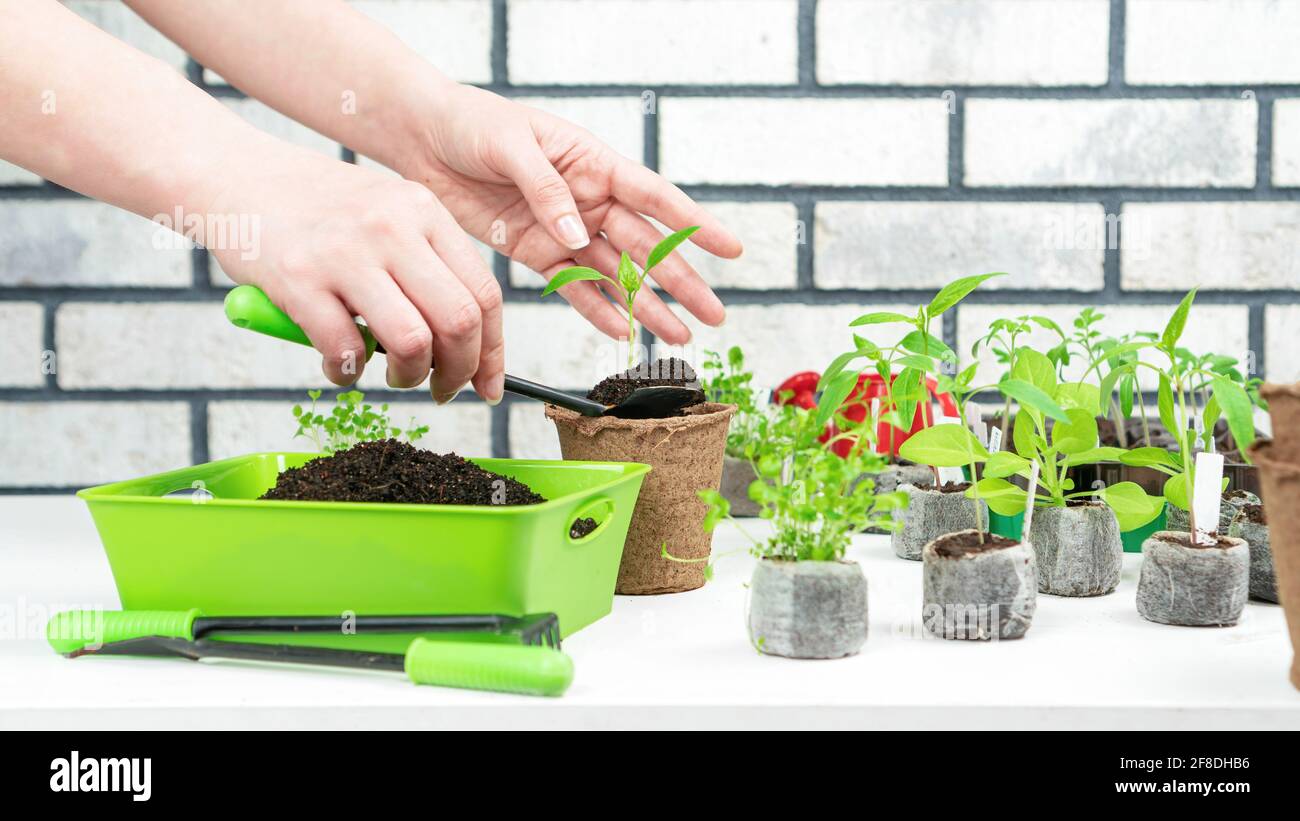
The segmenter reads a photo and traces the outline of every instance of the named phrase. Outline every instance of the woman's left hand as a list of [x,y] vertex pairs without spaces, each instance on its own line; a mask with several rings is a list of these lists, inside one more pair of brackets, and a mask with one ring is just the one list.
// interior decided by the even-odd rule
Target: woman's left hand
[[[742,252],[741,242],[681,190],[642,165],[620,155],[586,130],[546,113],[477,88],[447,83],[435,92],[417,148],[396,161],[399,174],[428,186],[468,233],[549,278],[564,267],[583,264],[614,278],[623,250],[640,265],[663,236],[647,216],[674,230],[699,225],[691,240],[716,256],[735,259]],[[651,277],[695,317],[709,325],[721,325],[726,313],[715,293],[676,252],[652,271]],[[579,281],[558,290],[592,324],[613,338],[626,338],[627,322],[591,281]],[[690,330],[649,288],[636,299],[636,318],[665,343],[682,344],[690,340]]]

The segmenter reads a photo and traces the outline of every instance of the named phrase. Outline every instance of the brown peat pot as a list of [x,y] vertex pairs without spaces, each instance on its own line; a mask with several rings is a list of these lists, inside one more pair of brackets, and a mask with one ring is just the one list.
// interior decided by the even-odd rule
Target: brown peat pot
[[[1252,460],[1259,467],[1263,485],[1261,494],[1269,527],[1270,545],[1274,563],[1279,598],[1285,612],[1293,649],[1300,649],[1300,383],[1286,386],[1266,384],[1261,387],[1261,395],[1269,404],[1274,436],[1272,441],[1258,441],[1249,449]],[[1300,661],[1293,656],[1290,677],[1293,686],[1300,690]]]

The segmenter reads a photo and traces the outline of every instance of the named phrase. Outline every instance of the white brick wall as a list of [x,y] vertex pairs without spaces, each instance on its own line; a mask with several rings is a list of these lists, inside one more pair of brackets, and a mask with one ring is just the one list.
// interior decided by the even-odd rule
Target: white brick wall
[[[888,304],[807,304],[780,303],[773,305],[729,305],[726,322],[719,328],[708,327],[692,320],[688,322],[695,337],[686,349],[661,345],[656,348],[656,356],[680,355],[697,364],[702,361],[706,349],[723,353],[732,345],[740,345],[745,352],[747,366],[753,367],[756,385],[772,389],[796,372],[811,370],[820,371],[838,354],[852,348],[854,331],[880,344],[893,344],[907,332],[898,326],[875,326],[863,329],[851,329],[848,323],[868,311],[915,310],[915,306]],[[932,330],[937,336],[941,330],[936,323]]]
[[[717,260],[688,244],[682,251],[711,285],[729,290],[727,324],[714,330],[684,316],[696,339],[679,352],[698,364],[704,352],[740,344],[766,387],[800,370],[818,370],[852,343],[848,321],[867,310],[915,308],[911,294],[930,292],[956,276],[1000,270],[1010,275],[983,286],[999,303],[969,302],[955,312],[961,353],[997,314],[1044,313],[1068,325],[1082,302],[1098,302],[1107,332],[1164,326],[1178,294],[1195,283],[1204,287],[1185,339],[1190,348],[1242,355],[1253,330],[1273,380],[1300,380],[1300,202],[1300,99],[1289,93],[1300,83],[1300,3],[1289,0],[1125,0],[1123,20],[1112,19],[1110,0],[530,0],[352,0],[441,70],[577,123],[635,162],[649,157],[743,239],[746,251],[738,261]],[[0,488],[80,485],[167,469],[191,461],[191,439],[204,436],[213,456],[304,445],[292,441],[291,402],[249,392],[329,388],[315,351],[233,329],[224,319],[217,290],[231,283],[209,254],[208,271],[192,271],[195,254],[149,221],[62,192],[0,160],[0,346],[11,358],[0,377]],[[510,291],[505,312],[509,371],[577,392],[626,365],[626,350],[593,329],[560,298]],[[437,409],[423,387],[386,396],[434,426],[425,446],[489,454],[493,411],[469,396]],[[75,11],[184,73],[188,57],[116,0],[69,0]],[[556,434],[536,403],[512,399],[503,417],[516,456],[558,458]],[[219,97],[258,128],[333,158],[341,146],[254,101]],[[53,383],[42,371],[45,326],[53,318],[58,361]],[[376,357],[359,382],[373,397],[384,384],[384,358]],[[540,289],[540,276],[513,265],[508,278],[515,288]],[[1261,146],[1259,97],[1271,109],[1271,139]],[[875,341],[893,343],[902,330],[872,328]],[[1123,248],[1114,252],[1113,222],[1120,212]],[[963,100],[960,121],[948,112],[953,99]],[[811,257],[812,283],[798,278]]]
[[939,186],[947,184],[948,107],[941,99],[809,99],[725,98],[673,98],[660,100],[660,170],[678,183],[746,184],[896,185]]
[[820,288],[888,289],[901,288],[939,288],[959,273],[1006,271],[1011,275],[988,282],[983,288],[1100,290],[1103,285],[1103,258],[1107,235],[1104,209],[1098,204],[1012,203],[821,202],[816,207],[815,285]]
[[965,183],[975,186],[1081,186],[1246,187],[1254,184],[1257,105],[1251,100],[1051,100],[971,99],[966,104]]
[[39,185],[43,179],[37,175],[11,163],[0,159],[0,185]]
[[552,84],[793,84],[797,79],[796,0],[600,0],[511,0],[509,7],[509,76],[513,83],[523,85]]
[[[1251,289],[1294,289],[1300,286],[1300,203],[1147,203],[1126,205],[1124,211],[1125,240],[1121,255],[1122,287],[1136,290],[1184,290],[1197,283],[1206,288]],[[1130,227],[1136,234],[1136,242],[1128,240]]]
[[1283,0],[1127,0],[1125,79],[1134,84],[1173,85],[1229,85],[1241,83],[1300,83],[1300,52],[1295,45],[1300,28],[1300,4]]
[[0,302],[0,351],[4,351],[5,367],[0,370],[0,387],[38,387],[44,384],[43,358],[44,354],[43,333],[44,309],[40,304],[23,302]]
[[187,58],[182,49],[169,40],[119,0],[63,0],[64,6],[112,36],[122,40],[145,53],[162,61],[182,74],[186,72]]
[[[220,303],[66,303],[59,307],[54,320],[58,357],[58,384],[65,389],[235,389],[328,387],[328,382],[321,371],[319,355],[313,349],[234,328],[225,317]],[[384,357],[376,356],[365,366],[358,386],[367,389],[386,387]],[[424,395],[428,388],[411,388],[412,396]]]
[[0,417],[6,421],[0,428],[0,486],[46,486],[73,487],[121,480],[182,467],[191,463],[190,408],[183,402],[127,402],[44,401],[40,402],[0,402]]
[[541,403],[525,401],[510,402],[508,412],[509,416],[508,420],[510,453],[513,458],[538,459],[562,459],[558,438],[553,422],[545,417],[544,408]]
[[[1191,313],[1181,344],[1199,354],[1212,352],[1244,359],[1249,346],[1248,329],[1248,310],[1246,306],[1198,303]],[[1083,305],[1047,305],[1022,303],[1018,304],[963,304],[958,310],[956,350],[964,363],[969,363],[972,344],[987,333],[989,323],[998,318],[1039,315],[1052,319],[1068,334],[1073,332],[1072,321]],[[1177,298],[1167,304],[1151,305],[1105,305],[1099,307],[1105,318],[1095,327],[1105,335],[1117,335],[1134,331],[1161,332],[1177,304]],[[995,383],[1003,372],[993,356],[982,350],[977,380],[981,384]],[[1019,341],[1044,351],[1056,342],[1056,336],[1049,331],[1037,329]],[[1085,367],[1076,356],[1065,372],[1068,377],[1080,377]],[[1149,369],[1142,369],[1141,383],[1153,389],[1157,382]],[[1147,352],[1142,359],[1158,365],[1164,364],[1162,357]]]
[[1016,0],[880,0],[821,0],[817,6],[817,78],[825,84],[924,85],[1025,85],[1029,86],[1104,85],[1107,79],[1109,5],[1107,0],[1067,0],[1051,3]]
[[[208,405],[208,445],[211,458],[216,459],[263,451],[312,451],[315,447],[309,438],[294,438],[298,423],[291,415],[292,401],[214,401]],[[457,401],[444,406],[437,406],[426,400],[390,402],[389,416],[393,423],[404,430],[410,428],[412,416],[418,425],[426,425],[431,429],[416,443],[419,447],[443,453],[453,451],[466,456],[485,456],[491,453],[490,410],[485,403]],[[318,402],[318,411],[328,413],[335,403],[327,395]],[[377,407],[386,400],[367,396],[368,401]],[[311,403],[304,395],[299,403],[306,407]]]
[[1272,180],[1274,185],[1281,187],[1300,187],[1300,99],[1283,99],[1274,103],[1273,132]]
[[1287,305],[1269,305],[1265,312],[1265,336],[1266,340],[1265,361],[1266,379],[1278,383],[1300,382],[1300,304]]
[[[707,253],[689,242],[679,251],[711,287],[753,290],[793,289],[797,283],[797,254],[800,237],[806,237],[806,226],[801,228],[797,223],[797,209],[793,204],[764,202],[751,203],[729,202],[709,202],[704,204],[708,211],[741,239],[746,250],[738,260],[724,260]],[[520,263],[512,263],[510,267],[511,286],[540,290],[544,284],[543,277]]]
[[426,0],[350,0],[353,7],[386,26],[399,36],[405,44],[448,76],[460,82],[487,83],[492,79],[490,58],[491,46],[492,7],[490,0],[439,0],[433,3]]
[[182,288],[190,285],[190,251],[174,246],[177,236],[142,217],[94,201],[67,199],[31,200],[0,200],[0,286],[146,286]]

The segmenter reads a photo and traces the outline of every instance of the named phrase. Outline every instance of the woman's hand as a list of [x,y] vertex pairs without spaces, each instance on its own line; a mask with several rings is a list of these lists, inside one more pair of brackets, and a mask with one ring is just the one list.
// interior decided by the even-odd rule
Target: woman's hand
[[264,157],[241,158],[237,169],[206,208],[208,214],[248,215],[259,221],[259,248],[250,260],[246,249],[208,247],[235,281],[257,285],[301,326],[324,358],[323,371],[335,384],[348,385],[359,376],[365,361],[365,347],[352,319],[360,314],[387,351],[387,381],[393,388],[420,385],[436,361],[430,387],[435,401],[448,402],[468,381],[489,403],[501,400],[504,370],[500,288],[476,248],[433,193],[423,186],[293,147],[269,149]]
[[[652,217],[673,230],[700,225],[691,241],[720,257],[734,258],[742,252],[741,242],[679,189],[640,164],[623,157],[583,129],[551,115],[473,87],[444,82],[433,89],[415,147],[394,160],[401,175],[427,185],[467,232],[549,278],[560,269],[576,264],[590,266],[613,278],[623,250],[640,264],[663,235],[645,217]],[[696,271],[675,253],[653,270],[652,277],[686,309],[706,324],[720,325],[726,316],[722,304]],[[627,322],[591,282],[575,282],[559,291],[594,326],[615,339],[627,337]],[[690,340],[690,332],[657,295],[647,288],[636,301],[637,318],[666,343],[681,344]]]

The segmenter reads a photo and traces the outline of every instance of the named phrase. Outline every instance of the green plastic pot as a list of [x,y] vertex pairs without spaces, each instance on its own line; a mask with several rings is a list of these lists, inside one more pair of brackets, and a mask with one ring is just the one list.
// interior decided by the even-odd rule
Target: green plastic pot
[[989,533],[1017,541],[1021,539],[1023,528],[1024,515],[1023,511],[1011,516],[1003,515],[989,510]]
[[[256,500],[284,469],[302,465],[319,454],[259,453],[82,490],[103,543],[124,610],[198,610],[205,615],[309,615],[358,614],[557,613],[565,637],[609,613],[622,551],[637,494],[649,467],[642,464],[495,459],[471,459],[485,469],[516,478],[547,498],[545,503],[523,506],[483,506],[271,501]],[[266,639],[402,653],[413,637],[358,634],[302,640],[277,635]],[[579,540],[569,537],[570,523],[583,516],[597,520],[597,529]],[[165,494],[194,488],[212,494],[164,498]]]

